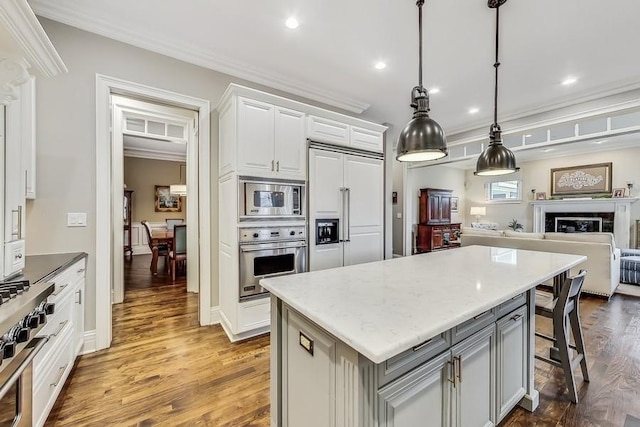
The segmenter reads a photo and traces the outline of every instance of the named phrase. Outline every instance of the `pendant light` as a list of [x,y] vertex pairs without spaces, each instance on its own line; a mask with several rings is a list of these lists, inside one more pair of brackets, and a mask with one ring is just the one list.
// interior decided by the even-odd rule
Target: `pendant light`
[[516,165],[516,161],[514,153],[502,144],[501,129],[497,121],[498,95],[498,69],[500,65],[498,58],[499,49],[499,8],[508,0],[488,0],[488,7],[496,9],[495,64],[494,62],[495,74],[494,111],[494,121],[490,128],[490,138],[489,145],[485,151],[481,153],[477,161],[475,175],[484,176],[490,176],[510,174],[518,171],[520,169]]
[[419,14],[419,84],[411,90],[411,106],[414,110],[413,117],[399,135],[397,147],[397,161],[418,161],[435,160],[444,157],[448,154],[444,132],[440,125],[429,117],[429,94],[422,84],[422,7],[425,0],[417,0]]

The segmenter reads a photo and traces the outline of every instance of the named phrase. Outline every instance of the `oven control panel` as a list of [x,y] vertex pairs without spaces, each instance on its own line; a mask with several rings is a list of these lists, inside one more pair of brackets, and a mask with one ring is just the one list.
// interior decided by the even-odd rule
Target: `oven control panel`
[[240,243],[254,243],[279,241],[302,240],[306,240],[306,226],[291,226],[289,227],[271,227],[267,228],[263,227],[255,227],[239,228],[239,239]]

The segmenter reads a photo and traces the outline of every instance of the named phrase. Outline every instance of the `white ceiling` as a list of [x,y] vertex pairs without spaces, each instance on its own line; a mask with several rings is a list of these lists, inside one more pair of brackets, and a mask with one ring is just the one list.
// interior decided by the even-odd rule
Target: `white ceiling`
[[[353,111],[364,109],[368,118],[393,125],[391,135],[396,135],[410,118],[409,93],[417,81],[417,9],[413,0],[274,0],[270,1],[240,0],[213,1],[129,0],[92,1],[88,0],[30,0],[37,14],[151,50]],[[538,110],[596,94],[640,85],[640,0],[597,1],[593,0],[511,0],[501,8],[500,116],[514,116],[533,109]],[[424,9],[424,85],[440,88],[440,93],[431,96],[432,115],[448,133],[490,124],[492,120],[493,63],[495,11],[488,8],[485,0],[427,0]],[[301,23],[298,29],[290,30],[283,25],[289,15],[295,15]],[[570,74],[579,80],[572,86],[561,86],[561,81]],[[388,67],[380,72],[372,66],[379,60],[385,61]],[[475,106],[481,110],[473,116],[466,111]]]

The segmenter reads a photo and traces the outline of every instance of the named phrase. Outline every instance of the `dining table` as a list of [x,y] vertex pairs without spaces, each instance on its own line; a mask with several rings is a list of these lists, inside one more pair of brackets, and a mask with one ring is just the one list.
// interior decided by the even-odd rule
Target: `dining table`
[[151,233],[151,240],[150,244],[152,251],[152,259],[151,270],[153,275],[157,275],[157,265],[158,261],[159,245],[163,244],[167,244],[167,251],[170,251],[173,241],[174,234],[173,230],[163,229],[153,229]]

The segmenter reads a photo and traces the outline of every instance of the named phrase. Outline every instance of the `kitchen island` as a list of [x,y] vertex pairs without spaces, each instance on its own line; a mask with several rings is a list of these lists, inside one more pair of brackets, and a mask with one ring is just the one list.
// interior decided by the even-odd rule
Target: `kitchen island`
[[587,260],[584,256],[476,246],[321,271],[261,280],[261,284],[271,292],[271,426],[441,426],[496,425],[517,403],[532,411],[538,406],[538,394],[534,387],[534,286],[558,276],[563,278],[571,268]]

